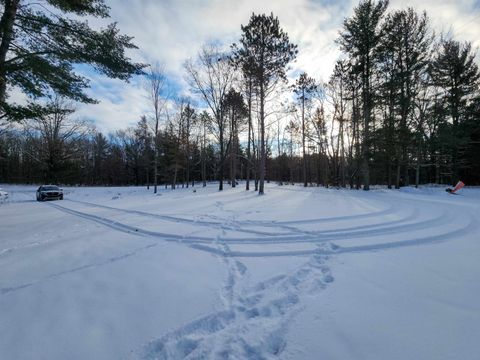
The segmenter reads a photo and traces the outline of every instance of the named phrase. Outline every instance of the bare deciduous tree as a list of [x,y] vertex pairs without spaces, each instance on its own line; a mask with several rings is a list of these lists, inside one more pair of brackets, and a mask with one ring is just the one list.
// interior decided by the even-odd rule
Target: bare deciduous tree
[[153,163],[154,171],[154,193],[157,193],[158,179],[158,157],[159,159],[158,142],[159,126],[163,110],[164,110],[167,99],[164,95],[166,84],[166,80],[163,66],[159,64],[151,66],[147,74],[147,85],[146,85],[153,110],[153,124],[152,128],[154,135],[154,165]]
[[229,57],[217,45],[206,45],[201,49],[196,60],[190,60],[185,63],[185,67],[191,87],[202,99],[210,110],[213,116],[212,128],[213,134],[218,141],[220,149],[219,170],[219,191],[223,190],[224,166],[226,158],[226,148],[225,144],[226,138],[226,131],[228,131],[227,118],[224,107],[224,100],[227,93],[231,87],[233,82],[235,73],[230,64]]

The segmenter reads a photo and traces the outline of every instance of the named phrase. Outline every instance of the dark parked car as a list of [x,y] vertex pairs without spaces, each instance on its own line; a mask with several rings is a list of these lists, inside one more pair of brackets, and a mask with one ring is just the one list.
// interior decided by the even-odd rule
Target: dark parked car
[[62,189],[55,185],[43,185],[38,188],[38,189],[36,193],[36,197],[37,201],[53,200],[57,199],[58,200],[63,200],[63,189]]

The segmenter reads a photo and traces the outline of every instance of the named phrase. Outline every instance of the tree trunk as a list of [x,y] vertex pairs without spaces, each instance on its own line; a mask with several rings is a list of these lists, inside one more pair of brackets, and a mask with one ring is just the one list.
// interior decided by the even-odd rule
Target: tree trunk
[[417,189],[419,185],[420,173],[420,162],[418,158],[417,160],[416,169],[415,186]]
[[13,31],[13,27],[20,0],[6,0],[4,7],[4,12],[0,21],[0,33],[1,37],[0,50],[0,104],[6,100],[6,90],[7,86],[6,77],[5,64],[6,58],[10,45],[12,39]]
[[370,187],[369,154],[370,139],[369,128],[371,120],[371,111],[372,103],[371,105],[370,82],[370,60],[368,56],[367,57],[365,66],[364,83],[363,93],[364,97],[364,132],[362,152],[362,157],[363,183],[363,189],[368,191]]
[[176,162],[175,161],[174,170],[174,174],[171,186],[172,190],[176,189],[176,185],[178,172],[178,167]]
[[283,161],[284,160],[280,161],[281,157],[280,134],[280,125],[278,121],[277,126],[277,162],[276,171],[274,176],[275,176],[280,185],[283,185],[283,170],[282,172],[283,165]]
[[187,125],[186,142],[186,164],[185,177],[186,185],[187,189],[189,187],[190,175],[190,151],[189,136],[190,126],[189,121],[191,120],[186,120],[188,121]]
[[259,168],[258,153],[258,140],[257,143],[256,148],[255,145],[253,146],[254,150],[253,159],[254,157],[254,168],[253,166],[254,172],[254,191],[258,191],[259,177],[258,178],[259,171],[258,166]]
[[250,76],[248,87],[248,101],[247,99],[248,105],[248,133],[247,154],[247,158],[246,181],[246,191],[250,190],[250,179],[252,168],[251,145],[251,131],[253,131],[252,122],[252,80]]
[[[219,130],[220,134],[219,133],[220,141],[220,155],[219,174],[219,191],[222,191],[223,189],[224,166],[224,130],[222,125]],[[219,115],[222,116],[224,115]]]
[[262,195],[264,194],[264,186],[266,167],[266,160],[265,137],[265,129],[264,106],[265,97],[264,88],[264,83],[261,77],[260,86],[260,124],[261,128],[260,151],[259,187],[259,194]]
[[401,169],[400,162],[398,158],[397,157],[396,163],[397,161],[396,172],[397,172],[396,176],[396,180],[395,189],[399,189],[400,187]]
[[304,114],[305,100],[305,91],[306,90],[302,89],[302,142],[303,162],[303,177],[304,187],[308,187],[307,180],[307,164],[305,144],[305,118]]
[[147,189],[148,191],[150,186],[149,175],[149,169],[147,165],[146,170],[146,179],[147,185]]
[[235,134],[235,112],[233,108],[232,107],[231,122],[231,126],[230,147],[230,175],[231,187],[234,188],[236,187],[235,178],[236,177],[235,170],[236,165],[235,162],[236,151],[235,146],[236,137]]
[[202,162],[201,169],[202,173],[202,177],[203,187],[206,187],[207,183],[206,182],[206,130],[205,121],[203,124],[203,131],[202,150],[202,156],[201,154]]
[[361,159],[360,142],[360,130],[359,126],[360,120],[358,114],[358,99],[357,102],[354,106],[355,106],[355,124],[354,126],[356,139],[355,142],[355,149],[356,147],[355,156],[356,160],[355,181],[355,187],[358,191],[360,188],[360,177],[359,175]]
[[158,131],[155,132],[154,147],[155,145],[154,154],[154,191],[155,195],[157,193],[158,177],[158,138],[157,140]]
[[391,189],[392,187],[392,166],[390,156],[387,160],[387,185],[388,189]]

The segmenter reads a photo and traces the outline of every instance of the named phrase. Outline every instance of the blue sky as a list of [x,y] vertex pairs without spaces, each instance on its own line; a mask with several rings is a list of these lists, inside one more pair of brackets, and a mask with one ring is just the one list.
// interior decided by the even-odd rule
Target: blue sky
[[[278,16],[282,27],[287,31],[292,41],[298,45],[299,53],[292,72],[305,71],[318,80],[327,80],[334,63],[341,55],[335,42],[344,18],[350,16],[358,0],[349,0],[213,0],[106,0],[111,9],[111,18],[106,21],[94,19],[89,22],[94,26],[101,26],[116,20],[122,32],[134,37],[134,43],[140,48],[129,55],[135,60],[146,63],[164,62],[171,94],[183,95],[189,92],[184,76],[183,65],[185,60],[194,56],[205,42],[218,41],[228,45],[240,37],[240,24],[246,24],[252,12],[261,13],[273,13]],[[143,78],[137,76],[128,83],[106,78],[88,70],[85,74],[92,80],[90,94],[101,102],[96,105],[79,105],[76,115],[93,120],[99,129],[106,132],[136,124],[142,114],[150,114],[150,108]],[[460,40],[471,41],[475,47],[480,47],[480,0],[390,0],[390,10],[412,6],[420,11],[426,10],[436,33],[450,33]]]

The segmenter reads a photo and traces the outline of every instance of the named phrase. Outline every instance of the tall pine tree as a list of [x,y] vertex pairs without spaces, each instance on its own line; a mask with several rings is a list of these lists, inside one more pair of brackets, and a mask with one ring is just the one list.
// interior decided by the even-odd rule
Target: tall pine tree
[[472,103],[479,91],[479,84],[480,74],[475,59],[475,53],[472,51],[470,43],[461,44],[460,42],[453,40],[447,40],[442,43],[440,52],[432,63],[431,70],[431,75],[433,84],[439,87],[442,91],[440,95],[443,100],[444,108],[445,112],[451,120],[451,137],[450,148],[452,159],[452,179],[454,182],[458,180],[460,169],[462,165],[459,156],[460,147],[465,146],[466,136],[460,132],[460,126],[465,119],[469,105]]
[[340,34],[338,41],[343,51],[347,53],[356,63],[355,71],[360,74],[361,86],[363,125],[362,157],[363,163],[363,182],[364,190],[369,190],[370,180],[370,171],[369,167],[370,155],[370,128],[372,120],[372,114],[374,106],[374,94],[372,83],[373,71],[377,61],[379,46],[382,35],[382,31],[381,23],[388,5],[388,0],[381,0],[377,2],[370,0],[363,0],[354,10],[354,14],[349,18],[344,21],[343,30]]
[[265,133],[265,107],[267,95],[278,81],[286,81],[286,68],[288,64],[295,59],[297,52],[297,46],[291,43],[287,34],[280,26],[278,18],[272,14],[268,15],[263,14],[259,15],[252,14],[248,24],[241,27],[242,33],[239,46],[233,45],[233,58],[236,63],[248,63],[252,75],[258,88],[259,113],[260,129],[260,161],[259,194],[264,194],[264,184],[266,169],[266,158],[267,154],[266,150]]
[[301,105],[302,136],[303,170],[303,177],[304,187],[307,187],[307,170],[306,147],[306,140],[305,117],[305,103],[311,98],[312,94],[316,91],[318,87],[314,79],[310,77],[304,72],[299,77],[296,82],[294,86],[294,91],[296,95],[297,95]]

